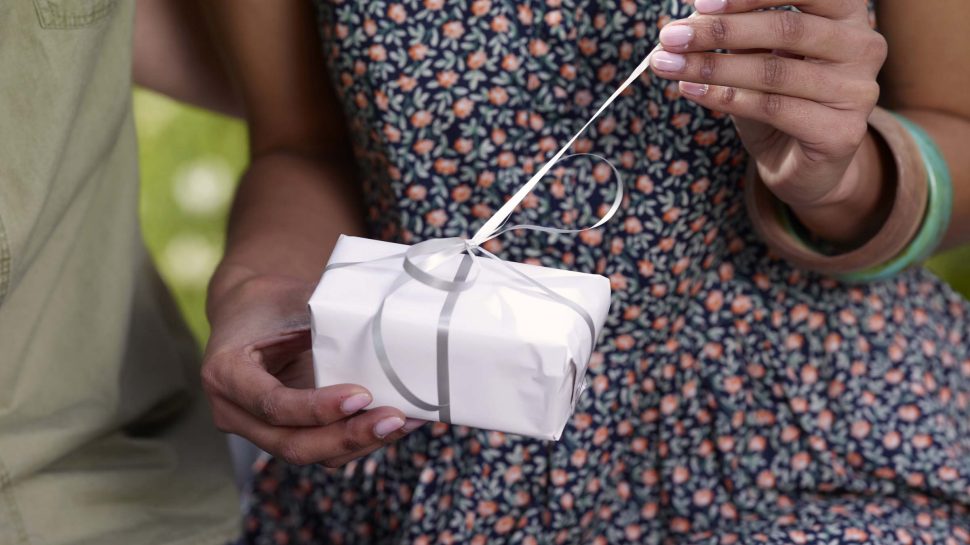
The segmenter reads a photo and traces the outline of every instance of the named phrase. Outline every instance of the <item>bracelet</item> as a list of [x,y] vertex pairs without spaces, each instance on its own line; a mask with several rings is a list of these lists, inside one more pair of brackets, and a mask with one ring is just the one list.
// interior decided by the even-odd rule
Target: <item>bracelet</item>
[[[750,164],[745,185],[745,202],[753,228],[773,253],[800,268],[843,278],[852,273],[863,273],[884,265],[892,258],[902,255],[924,225],[924,221],[928,207],[929,183],[929,167],[914,134],[895,116],[886,110],[878,107],[870,115],[869,124],[875,137],[881,138],[892,155],[895,172],[895,183],[892,209],[877,233],[859,247],[839,253],[824,252],[795,232],[780,200],[775,197],[760,178],[755,164]],[[862,274],[857,281],[869,277]]]
[[927,172],[928,190],[928,206],[920,229],[904,251],[883,264],[866,270],[840,275],[839,279],[848,282],[866,282],[886,279],[896,275],[912,265],[920,263],[929,258],[942,240],[951,219],[953,191],[950,171],[938,147],[929,135],[922,128],[900,115],[895,114],[899,122],[906,128],[917,143]]

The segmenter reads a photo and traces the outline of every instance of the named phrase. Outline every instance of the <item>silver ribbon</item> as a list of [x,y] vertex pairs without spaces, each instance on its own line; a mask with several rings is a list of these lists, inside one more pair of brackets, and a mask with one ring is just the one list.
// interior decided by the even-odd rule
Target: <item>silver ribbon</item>
[[[598,155],[586,153],[566,155],[567,151],[579,137],[648,67],[653,53],[660,49],[658,45],[637,67],[572,138],[495,212],[470,239],[455,237],[432,239],[415,244],[403,253],[385,257],[378,260],[403,257],[403,270],[383,299],[371,323],[372,343],[383,372],[397,392],[414,406],[425,411],[438,411],[440,422],[451,423],[450,390],[450,372],[448,342],[451,319],[461,293],[473,286],[480,272],[476,254],[480,254],[495,261],[539,293],[568,308],[580,316],[589,329],[590,355],[595,348],[596,336],[593,319],[580,304],[561,295],[505,262],[482,247],[485,242],[513,230],[530,230],[555,234],[576,234],[602,226],[615,215],[622,203],[624,186],[619,172],[611,162]],[[579,229],[563,229],[531,224],[518,224],[505,227],[513,211],[559,161],[579,156],[589,156],[604,161],[611,169],[616,179],[616,194],[608,211],[595,224]],[[382,329],[383,312],[389,298],[405,284],[412,280],[447,293],[438,321],[436,343],[437,404],[422,399],[406,386],[394,368],[388,355]],[[459,255],[463,256],[456,273],[451,278],[435,275],[435,270]],[[571,403],[575,403],[576,383],[579,379],[576,361],[570,360],[570,372],[574,378]],[[371,262],[370,261],[330,263],[325,271]]]

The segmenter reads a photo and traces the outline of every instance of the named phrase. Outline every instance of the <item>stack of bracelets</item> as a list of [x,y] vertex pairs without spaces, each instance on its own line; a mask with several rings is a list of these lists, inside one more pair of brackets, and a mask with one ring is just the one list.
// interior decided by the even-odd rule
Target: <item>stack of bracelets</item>
[[939,244],[949,224],[952,202],[952,182],[948,168],[938,148],[926,132],[902,116],[877,107],[869,118],[870,127],[892,153],[895,172],[895,182],[892,208],[886,220],[877,233],[857,248],[842,252],[811,240],[793,217],[788,207],[773,195],[760,178],[754,164],[750,166],[745,188],[746,205],[754,228],[772,251],[797,267],[826,274],[847,282],[868,282],[889,278],[909,267],[927,259]]

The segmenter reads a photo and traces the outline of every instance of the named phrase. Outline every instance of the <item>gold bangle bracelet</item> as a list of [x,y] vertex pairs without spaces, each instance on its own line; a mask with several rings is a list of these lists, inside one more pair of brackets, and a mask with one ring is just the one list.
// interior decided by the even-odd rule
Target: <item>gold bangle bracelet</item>
[[810,246],[785,226],[783,203],[773,195],[761,179],[753,162],[749,166],[745,184],[745,202],[754,230],[773,253],[801,269],[832,275],[861,271],[888,261],[905,249],[920,227],[927,206],[928,194],[927,174],[918,145],[907,130],[889,111],[876,107],[869,119],[869,125],[875,136],[880,137],[893,156],[894,175],[895,183],[892,209],[877,233],[857,248],[830,256]]

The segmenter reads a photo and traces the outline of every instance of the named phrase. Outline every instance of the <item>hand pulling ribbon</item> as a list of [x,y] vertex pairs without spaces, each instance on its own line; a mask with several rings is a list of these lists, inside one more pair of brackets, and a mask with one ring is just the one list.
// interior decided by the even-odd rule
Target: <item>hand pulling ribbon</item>
[[[598,155],[586,153],[564,155],[579,137],[648,67],[653,54],[660,49],[656,46],[573,137],[546,163],[497,211],[487,220],[471,239],[452,237],[426,240],[410,247],[407,251],[380,259],[403,258],[403,270],[383,299],[372,321],[371,331],[374,349],[384,373],[395,389],[412,405],[425,411],[438,411],[440,422],[451,423],[450,402],[448,339],[452,314],[461,292],[473,286],[479,272],[476,253],[489,257],[547,297],[567,307],[581,316],[589,329],[591,354],[595,346],[596,339],[593,319],[579,304],[561,295],[509,265],[480,245],[509,231],[523,229],[558,234],[575,234],[602,226],[614,216],[622,202],[624,186],[619,172],[611,162]],[[529,224],[518,224],[503,228],[514,210],[560,160],[586,155],[602,160],[611,168],[616,179],[616,195],[609,210],[593,225],[578,229],[565,229]],[[387,353],[382,330],[382,315],[388,299],[402,286],[412,280],[448,293],[438,320],[436,344],[437,360],[437,403],[432,403],[420,398],[405,385],[393,367]],[[449,279],[436,275],[433,271],[452,258],[464,254],[454,277]],[[325,271],[368,262],[369,261],[330,263]],[[573,375],[577,372],[575,362],[570,362]],[[574,381],[573,397],[577,391]]]

